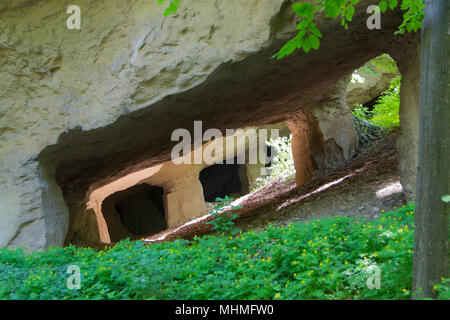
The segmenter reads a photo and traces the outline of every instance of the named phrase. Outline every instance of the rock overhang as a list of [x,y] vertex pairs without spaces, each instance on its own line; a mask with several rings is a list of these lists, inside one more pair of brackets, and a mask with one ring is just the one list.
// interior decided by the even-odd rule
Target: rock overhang
[[[348,32],[339,26],[339,21],[328,19],[322,21],[321,29],[325,36],[322,41],[320,50],[306,54],[297,52],[281,60],[269,58],[286,42],[286,35],[281,39],[277,39],[272,29],[270,38],[254,51],[236,60],[230,59],[223,61],[200,82],[188,88],[173,92],[153,103],[144,103],[136,110],[121,115],[114,121],[101,127],[84,130],[80,127],[60,134],[57,143],[48,146],[40,153],[40,157],[52,159],[57,163],[57,178],[61,185],[88,185],[95,181],[107,182],[133,170],[167,161],[174,143],[170,141],[170,133],[177,128],[192,130],[194,120],[202,120],[205,127],[222,129],[246,127],[250,125],[261,125],[285,120],[304,107],[312,107],[329,98],[329,94],[339,80],[374,56],[389,50],[389,45],[395,38],[393,34],[401,20],[401,14],[397,11],[387,13],[383,18],[383,28],[379,30],[367,30],[366,23],[367,15],[362,1]],[[141,86],[138,90],[146,90]]]
[[[38,238],[41,247],[60,243],[64,228],[68,205],[72,217],[77,212],[84,212],[89,192],[128,174],[168,161],[175,142],[169,141],[173,129],[184,128],[192,131],[194,120],[202,120],[205,128],[236,129],[284,121],[305,108],[314,108],[331,99],[337,83],[370,59],[384,52],[411,35],[393,36],[402,19],[400,10],[383,13],[381,30],[368,30],[366,26],[368,1],[364,0],[359,3],[349,30],[345,31],[337,19],[319,19],[318,25],[324,35],[319,51],[304,53],[297,52],[281,60],[270,59],[295,32],[294,16],[287,1],[242,1],[236,4],[223,1],[217,11],[211,1],[189,3],[174,17],[164,18],[157,4],[139,0],[117,3],[80,1],[80,6],[88,9],[83,19],[85,27],[80,32],[65,30],[66,7],[59,1],[21,1],[17,0],[0,6],[1,23],[5,25],[0,34],[4,63],[0,65],[2,73],[0,135],[0,157],[3,173],[0,180],[7,207],[2,214],[2,222],[11,219],[5,239],[1,238],[0,245],[26,243],[23,230],[33,228],[40,234],[44,221],[47,240]],[[238,5],[244,9],[235,14],[233,5]],[[80,230],[84,222],[79,220]],[[87,214],[83,219],[91,219]]]

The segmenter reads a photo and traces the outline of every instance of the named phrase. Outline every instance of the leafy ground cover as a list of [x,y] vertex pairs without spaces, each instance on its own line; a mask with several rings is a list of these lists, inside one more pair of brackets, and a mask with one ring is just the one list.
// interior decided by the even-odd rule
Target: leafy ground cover
[[361,105],[357,105],[352,111],[353,115],[360,119],[368,122],[372,125],[383,129],[388,132],[400,127],[399,118],[400,92],[401,76],[397,76],[392,79],[390,86],[378,99],[372,110],[370,111],[365,107]]
[[[408,205],[380,215],[378,219],[368,220],[345,217],[336,217],[276,227],[271,225],[259,232],[252,231],[233,235],[210,235],[189,241],[183,240],[147,245],[139,241],[132,242],[125,240],[113,247],[98,251],[88,248],[51,248],[43,251],[27,253],[24,249],[12,249],[5,248],[0,250],[0,299],[408,299],[412,296],[410,291],[414,232],[413,227],[413,205]],[[69,290],[66,284],[71,275],[66,272],[70,265],[79,265],[81,273],[81,289]],[[449,298],[449,280],[445,279],[434,287],[442,300]],[[379,289],[369,289],[367,283],[378,267],[380,272]]]

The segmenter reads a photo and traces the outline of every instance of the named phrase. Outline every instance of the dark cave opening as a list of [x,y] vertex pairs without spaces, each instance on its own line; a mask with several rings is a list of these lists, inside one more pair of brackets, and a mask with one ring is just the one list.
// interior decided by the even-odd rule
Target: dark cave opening
[[235,157],[233,164],[226,164],[225,160],[223,164],[216,164],[203,169],[199,175],[199,179],[203,187],[203,190],[205,201],[210,202],[216,201],[217,196],[222,198],[226,195],[236,198],[245,194],[248,193],[248,183],[246,175],[246,165],[236,164],[237,160]]
[[141,236],[154,234],[167,229],[163,198],[163,189],[159,187],[146,184],[139,184],[127,189],[115,193],[105,199],[102,205],[102,211],[110,233],[111,241],[117,241],[127,237],[133,238]]

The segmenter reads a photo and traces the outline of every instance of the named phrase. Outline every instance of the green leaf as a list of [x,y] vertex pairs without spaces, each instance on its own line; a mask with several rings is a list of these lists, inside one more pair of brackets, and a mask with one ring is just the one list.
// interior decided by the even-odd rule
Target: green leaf
[[173,13],[174,14],[176,14],[178,10],[178,5],[179,7],[180,0],[172,0],[169,6],[169,7],[166,8],[163,14],[165,15],[163,16],[167,16]]
[[413,28],[413,24],[409,23],[411,24],[407,24],[406,28],[408,33],[410,33],[411,32]]
[[327,4],[325,11],[326,16],[333,18],[337,17],[339,15],[340,9],[334,2],[332,2]]
[[314,11],[313,13],[314,6],[310,4],[298,3],[294,3],[292,6],[293,10],[301,17],[303,17],[311,21],[314,17]]
[[381,0],[378,5],[380,8],[382,13],[386,12],[387,8],[387,4],[388,5],[386,0]]
[[389,8],[392,10],[396,8],[398,3],[398,1],[396,0],[387,0],[389,1],[388,5],[389,3]]
[[311,42],[310,44],[309,38],[308,38],[304,40],[303,45],[303,49],[306,53],[310,51],[311,47]]
[[314,13],[313,13],[312,9],[308,9],[304,11],[302,17],[306,18],[307,20],[312,21],[314,17]]
[[323,36],[319,29],[314,27],[312,28],[310,28],[311,33],[312,33],[319,38],[322,38]]
[[296,49],[296,45],[294,41],[292,40],[291,40],[288,42],[282,47],[277,55],[277,59],[281,59],[285,56],[290,54]]
[[293,40],[296,39],[294,40],[298,41],[302,40],[305,34],[306,34],[306,30],[304,29],[302,30],[301,30]]
[[301,14],[303,6],[303,4],[299,3],[295,3],[291,5],[292,9],[299,15]]
[[351,21],[353,16],[355,12],[355,8],[351,5],[347,7],[346,13],[346,17],[347,21]]
[[312,48],[316,50],[318,50],[320,45],[320,41],[316,36],[312,35],[310,35],[308,39],[310,43]]
[[450,195],[445,195],[441,197],[441,200],[446,203],[450,203]]
[[297,24],[296,29],[299,30],[306,28],[308,26],[309,22],[308,20],[303,20]]

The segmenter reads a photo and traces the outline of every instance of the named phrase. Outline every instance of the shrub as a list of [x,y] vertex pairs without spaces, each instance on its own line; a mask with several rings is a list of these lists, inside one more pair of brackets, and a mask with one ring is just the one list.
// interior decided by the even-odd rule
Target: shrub
[[374,124],[385,129],[390,130],[394,129],[399,127],[399,116],[400,94],[400,89],[401,77],[397,75],[392,81],[390,86],[388,90],[384,92],[375,105],[372,114],[370,121]]
[[397,75],[391,82],[389,89],[382,94],[373,107],[373,111],[369,111],[365,106],[358,105],[352,110],[352,114],[359,119],[367,122],[372,126],[378,127],[383,129],[387,132],[391,131],[399,127],[399,116],[400,94],[400,87],[401,77]]
[[216,198],[217,203],[209,213],[215,219],[205,223],[212,225],[212,230],[216,231],[219,234],[235,234],[241,230],[237,228],[236,229],[233,220],[239,217],[235,211],[243,207],[239,206],[235,206],[230,203],[235,199],[226,195],[225,198]]
[[291,147],[292,135],[288,137],[282,137],[274,139],[271,138],[267,143],[266,141],[267,146],[272,147],[275,152],[275,156],[273,158],[271,162],[270,170],[270,174],[263,178],[258,178],[255,186],[252,191],[253,192],[266,186],[272,182],[278,179],[286,179],[290,180],[295,178],[295,171],[294,164]]

